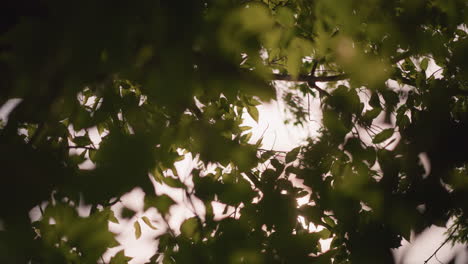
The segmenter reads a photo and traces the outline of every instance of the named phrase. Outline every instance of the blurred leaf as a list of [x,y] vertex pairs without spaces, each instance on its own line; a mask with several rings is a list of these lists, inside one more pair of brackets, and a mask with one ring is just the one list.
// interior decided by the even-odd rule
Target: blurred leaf
[[364,113],[363,118],[369,124],[371,124],[372,120],[374,120],[382,111],[382,109],[380,108],[374,108],[371,110],[369,110]]
[[297,147],[293,149],[286,154],[286,159],[285,157],[286,163],[289,163],[295,160],[300,151],[300,147]]
[[193,217],[188,219],[183,222],[180,228],[181,234],[187,238],[195,240],[198,240],[199,236],[198,231],[199,226],[198,219],[195,217]]
[[322,211],[317,207],[308,205],[304,205],[299,208],[299,212],[308,220],[312,222],[316,225],[318,225],[322,222],[321,219],[322,215]]
[[330,238],[331,234],[331,233],[328,229],[324,229],[318,232],[321,238],[322,239],[326,239]]
[[135,238],[138,239],[141,237],[141,227],[139,222],[138,221],[137,219],[134,223],[134,227],[135,231],[134,230]]
[[427,58],[425,58],[421,61],[420,66],[423,71],[426,71],[428,67],[429,59]]
[[93,149],[89,149],[88,151],[90,160],[94,162],[96,162],[96,158],[97,150]]
[[157,228],[153,225],[148,217],[144,216],[141,218],[147,226],[154,230],[157,230]]
[[124,250],[122,250],[120,251],[112,257],[109,263],[110,264],[127,264],[133,258],[125,256]]
[[131,209],[127,208],[128,207],[123,207],[121,213],[121,218],[128,219],[130,219],[137,213]]
[[185,188],[185,185],[178,179],[172,178],[174,177],[167,176],[162,178],[163,182],[169,186],[175,188]]
[[285,7],[280,7],[276,10],[277,14],[277,16],[276,14],[277,19],[283,26],[288,27],[292,27],[294,24],[294,14],[289,8]]
[[145,210],[149,208],[154,207],[163,215],[166,215],[169,211],[171,206],[175,203],[172,198],[171,198],[167,195],[164,194],[159,196],[154,196],[146,195],[145,198],[145,206],[144,208]]
[[385,129],[376,135],[375,135],[373,140],[371,141],[375,144],[381,143],[382,142],[388,139],[393,135],[394,131],[394,129],[390,128],[389,129]]
[[247,106],[247,110],[250,116],[258,123],[259,119],[259,114],[258,109],[254,106]]
[[261,161],[265,161],[269,159],[275,155],[275,152],[273,151],[264,151],[261,155]]
[[111,222],[118,224],[119,222],[117,218],[116,218],[113,210],[109,208],[109,209],[106,210],[106,211],[108,215],[108,220]]
[[77,146],[86,146],[92,144],[92,143],[88,136],[79,136],[74,138],[73,137],[73,142],[77,144]]

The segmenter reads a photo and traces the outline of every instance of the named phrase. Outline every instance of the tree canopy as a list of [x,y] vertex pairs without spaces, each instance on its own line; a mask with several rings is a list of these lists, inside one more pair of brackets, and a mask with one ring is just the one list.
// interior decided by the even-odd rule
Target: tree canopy
[[[419,233],[432,225],[449,227],[448,238],[454,242],[468,243],[468,63],[467,4],[466,0],[299,0],[107,1],[10,0],[0,8],[0,106],[19,98],[18,104],[0,125],[0,220],[0,263],[99,263],[108,249],[119,245],[109,227],[109,222],[118,222],[111,207],[119,202],[121,196],[138,187],[145,192],[144,209],[156,208],[159,218],[135,217],[129,208],[118,217],[133,218],[136,238],[141,237],[142,225],[163,230],[157,237],[158,249],[148,263],[396,263],[390,249],[399,248],[403,238],[410,240],[411,232]],[[286,153],[262,148],[262,141],[251,142],[252,129],[242,124],[246,115],[259,120],[258,104],[278,99],[284,102],[295,126],[304,126],[309,122],[308,97],[320,99],[322,121],[320,135]],[[155,190],[155,183],[182,191],[193,216],[185,220],[177,231],[169,227],[172,206],[177,203],[171,196]],[[180,178],[174,165],[189,154],[194,158],[195,164],[189,178]],[[130,259],[123,250],[110,259],[111,264],[127,263]],[[217,217],[213,211],[214,203],[220,204],[233,214]],[[329,238],[333,240],[328,251],[321,250],[320,240]],[[88,215],[78,214],[78,208],[83,204],[92,206]],[[30,210],[40,208],[39,220],[30,220]],[[193,201],[203,202],[203,210],[196,210]],[[288,81],[288,88],[279,87],[277,81]],[[299,206],[298,198],[307,200]]]

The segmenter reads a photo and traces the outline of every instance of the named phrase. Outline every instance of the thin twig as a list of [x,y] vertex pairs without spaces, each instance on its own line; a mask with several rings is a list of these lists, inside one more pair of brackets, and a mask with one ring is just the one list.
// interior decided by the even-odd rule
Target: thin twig
[[267,152],[273,152],[284,153],[288,153],[288,151],[275,150],[271,150],[263,149],[259,148],[261,149],[257,149],[258,151]]
[[344,80],[349,78],[350,77],[346,74],[341,74],[329,76],[321,76],[301,75],[297,76],[297,78],[293,78],[291,75],[285,74],[273,74],[273,80],[279,81],[280,80],[286,81],[307,82],[330,82]]
[[312,67],[310,75],[313,76],[315,75],[315,72],[317,68],[318,64],[318,60],[315,60],[315,61]]
[[96,150],[96,148],[83,146],[68,146],[69,149],[83,149],[92,150]]
[[188,200],[191,207],[192,207],[193,211],[192,211],[199,221],[201,223],[202,223],[201,218],[198,214],[195,206],[192,199],[190,194],[189,193],[187,189],[185,189],[185,195],[187,199]]
[[362,142],[362,139],[358,129],[355,124],[354,126],[353,126],[357,134],[360,141]]
[[175,233],[172,229],[168,221],[165,217],[165,215],[161,214],[161,217],[165,224],[166,224],[167,230],[172,237],[176,237]]
[[[258,138],[261,139],[262,139],[262,141],[265,134],[269,127],[269,123],[267,123],[267,126],[262,133],[262,135]],[[259,146],[261,145],[260,143]]]
[[107,204],[105,204],[106,207],[110,207],[114,205],[119,202],[122,202],[120,198],[117,198],[117,199],[111,202],[110,199],[108,203],[107,201]]
[[427,79],[428,80],[434,77],[435,74],[440,71],[444,69],[444,67],[442,67],[432,73]]
[[435,256],[438,252],[451,238],[453,234],[454,234],[457,229],[456,227],[455,227],[447,238],[434,252],[429,258],[424,261],[424,264],[427,264],[430,259]]

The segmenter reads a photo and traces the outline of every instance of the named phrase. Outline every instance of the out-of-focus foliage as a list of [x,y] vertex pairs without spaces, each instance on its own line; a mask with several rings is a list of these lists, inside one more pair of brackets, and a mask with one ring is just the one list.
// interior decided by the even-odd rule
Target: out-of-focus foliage
[[[145,226],[154,229],[166,227],[158,237],[158,248],[149,263],[395,263],[390,250],[400,246],[402,238],[409,240],[411,232],[419,233],[431,225],[445,226],[454,219],[449,235],[453,241],[467,243],[468,217],[468,180],[466,171],[468,142],[468,73],[465,53],[468,49],[467,4],[465,0],[363,0],[163,1],[104,1],[10,0],[0,8],[0,106],[14,98],[22,100],[1,124],[0,136],[1,200],[0,263],[99,263],[108,249],[119,245],[107,226],[118,221],[111,208],[124,194],[139,186],[145,193],[145,209],[156,208],[160,219],[139,218],[133,223],[136,239],[141,236]],[[320,136],[285,154],[261,149],[261,141],[252,145],[250,128],[241,125],[246,114],[258,121],[260,117],[256,105],[275,98],[274,80],[297,82],[282,97],[292,114],[290,122],[301,126],[310,121],[307,99],[320,98],[323,119]],[[174,198],[155,191],[152,181],[184,191],[188,207],[194,209],[192,200],[200,199],[205,208],[184,221],[177,231],[168,227]],[[188,180],[179,178],[174,164],[185,157],[190,152],[197,162]],[[221,204],[232,214],[221,217],[214,214],[213,204]],[[130,259],[120,250],[109,263],[128,263]],[[78,214],[79,204],[92,205],[88,215]],[[29,213],[34,208],[41,209],[39,220],[32,222]],[[133,219],[135,212],[124,208],[120,218]],[[332,239],[330,249],[323,251],[319,240]]]

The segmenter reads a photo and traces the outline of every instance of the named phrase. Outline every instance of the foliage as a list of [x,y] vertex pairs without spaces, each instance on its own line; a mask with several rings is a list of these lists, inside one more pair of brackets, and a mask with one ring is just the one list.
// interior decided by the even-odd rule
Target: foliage
[[[142,225],[163,231],[157,236],[158,248],[149,263],[395,263],[390,250],[400,246],[402,238],[409,240],[412,231],[418,233],[432,225],[446,226],[450,218],[456,219],[448,237],[466,244],[468,184],[466,171],[468,142],[468,71],[464,53],[468,48],[466,0],[353,0],[175,1],[68,1],[45,0],[41,1],[10,1],[1,9],[0,40],[0,105],[15,97],[22,100],[2,123],[0,134],[0,163],[2,170],[0,214],[4,229],[0,232],[0,263],[99,263],[104,252],[119,244],[108,228],[109,222],[118,222],[111,207],[126,193],[137,187],[145,192],[145,209],[156,208],[159,219],[139,218],[133,223],[137,239],[143,234]],[[323,117],[320,136],[286,154],[262,150],[260,141],[252,145],[250,129],[241,125],[246,114],[259,121],[257,105],[275,98],[275,80],[294,82],[283,98],[293,115],[292,124],[301,125],[310,121],[302,98],[320,98]],[[198,198],[205,206],[183,222],[178,231],[168,226],[175,199],[155,191],[152,181],[183,191],[189,209]],[[180,178],[174,165],[190,152],[197,162],[188,180]],[[215,203],[224,205],[232,214],[219,217],[212,208]],[[131,259],[121,250],[109,263],[126,263]],[[39,220],[32,222],[28,213],[34,208],[41,208]],[[92,205],[88,215],[77,214],[81,204]],[[330,249],[324,252],[319,242],[324,239],[332,239]],[[121,218],[133,218],[135,213],[125,209]],[[431,166],[425,169],[422,157],[426,157]],[[307,201],[299,206],[298,201],[301,197]]]

